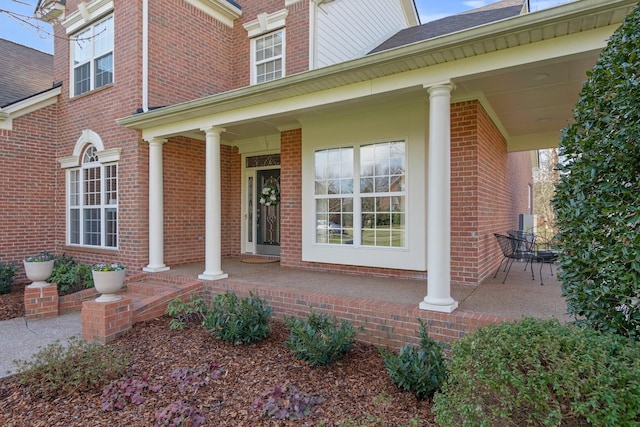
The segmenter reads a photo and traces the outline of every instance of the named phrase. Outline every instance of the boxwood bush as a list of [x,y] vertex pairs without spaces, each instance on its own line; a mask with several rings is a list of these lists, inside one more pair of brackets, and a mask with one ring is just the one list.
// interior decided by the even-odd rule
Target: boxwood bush
[[539,320],[527,318],[519,322],[494,325],[480,328],[452,345],[452,357],[448,363],[448,378],[441,390],[435,394],[433,410],[438,423],[443,426],[520,426],[525,425],[570,426],[582,425],[621,426],[640,425],[640,348],[637,344],[622,336],[569,325],[562,325],[556,320]]

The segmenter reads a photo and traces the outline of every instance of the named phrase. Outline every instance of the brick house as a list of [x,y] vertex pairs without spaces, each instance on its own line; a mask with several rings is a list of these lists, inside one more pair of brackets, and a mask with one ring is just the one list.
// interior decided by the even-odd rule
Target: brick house
[[[9,199],[2,207],[0,261],[20,258],[45,248],[86,262],[121,261],[134,271],[161,272],[180,265],[204,261],[203,281],[223,279],[222,258],[249,255],[278,256],[282,266],[321,271],[429,279],[421,309],[450,312],[458,306],[449,293],[451,283],[478,284],[498,266],[501,256],[492,233],[517,228],[518,214],[532,213],[532,150],[556,145],[586,75],[609,37],[636,2],[629,0],[582,0],[530,14],[525,0],[504,0],[479,9],[420,25],[412,0],[168,0],[163,2],[110,0],[40,0],[37,11],[42,19],[54,22],[55,52],[51,82],[62,82],[46,92],[47,100],[18,116],[12,103],[0,107],[0,157],[20,156],[2,172]],[[277,204],[260,203],[264,188],[272,190]]]

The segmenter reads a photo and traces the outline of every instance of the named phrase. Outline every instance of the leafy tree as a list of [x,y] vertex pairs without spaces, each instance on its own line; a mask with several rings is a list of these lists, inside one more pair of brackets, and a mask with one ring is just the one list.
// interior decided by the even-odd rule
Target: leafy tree
[[637,339],[640,334],[640,101],[640,7],[637,6],[614,33],[588,76],[574,111],[574,123],[564,130],[560,145],[560,154],[565,160],[559,167],[561,178],[553,201],[557,217],[562,253],[560,257],[560,277],[569,312],[595,329],[617,333]]

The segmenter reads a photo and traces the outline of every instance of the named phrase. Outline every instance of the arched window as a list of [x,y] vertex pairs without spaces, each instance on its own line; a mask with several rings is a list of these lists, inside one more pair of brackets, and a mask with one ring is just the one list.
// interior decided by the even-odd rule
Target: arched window
[[117,222],[118,212],[118,166],[116,162],[106,163],[101,163],[96,147],[89,143],[82,154],[80,166],[69,170],[68,181],[69,186],[68,221],[68,243],[72,245],[107,248],[117,248],[118,244]]

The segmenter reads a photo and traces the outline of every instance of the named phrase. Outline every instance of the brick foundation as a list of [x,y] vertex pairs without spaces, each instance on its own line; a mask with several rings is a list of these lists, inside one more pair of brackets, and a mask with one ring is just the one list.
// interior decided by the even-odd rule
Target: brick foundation
[[106,302],[86,301],[82,304],[81,319],[83,339],[103,344],[111,342],[131,329],[133,321],[133,303],[130,298],[124,297],[121,300],[113,302]]
[[250,291],[267,301],[274,311],[274,318],[279,319],[291,316],[305,318],[313,308],[318,312],[334,316],[340,320],[347,320],[357,327],[363,327],[362,332],[358,335],[357,340],[383,347],[387,346],[398,349],[407,344],[419,342],[418,332],[420,328],[418,318],[422,319],[428,326],[429,337],[443,344],[448,349],[451,343],[458,340],[479,327],[511,320],[510,318],[479,313],[464,312],[442,313],[420,310],[417,304],[406,304],[386,302],[355,297],[331,295],[297,289],[276,289],[266,286],[236,282],[230,279],[219,281],[205,282],[203,293],[206,302],[215,295],[230,291],[241,297],[249,296]]
[[25,287],[24,297],[25,317],[28,320],[33,320],[54,317],[58,316],[58,292],[56,284],[52,284],[41,288],[35,288]]

